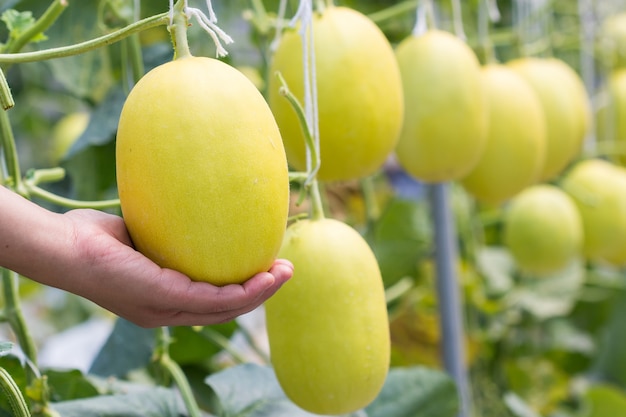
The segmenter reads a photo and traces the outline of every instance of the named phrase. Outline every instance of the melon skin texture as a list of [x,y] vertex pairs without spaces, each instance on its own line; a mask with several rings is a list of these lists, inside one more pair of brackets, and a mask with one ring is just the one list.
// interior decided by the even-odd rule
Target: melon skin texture
[[487,95],[489,114],[489,121],[486,147],[477,165],[461,182],[467,192],[485,205],[498,206],[538,180],[544,165],[546,149],[546,127],[544,114],[539,99],[528,82],[510,68],[500,64],[490,64],[483,67],[482,73]]
[[295,268],[293,276],[265,305],[271,360],[280,384],[288,397],[298,406],[310,412],[327,415],[345,414],[361,409],[374,400],[382,388],[389,368],[390,352],[390,335],[383,283],[374,254],[359,233],[344,223],[331,219],[298,221],[288,228],[280,256],[292,261]]
[[400,164],[411,176],[424,182],[437,182],[457,180],[468,174],[476,165],[486,145],[488,116],[486,96],[481,75],[481,68],[477,58],[471,48],[456,36],[440,30],[431,30],[419,36],[411,36],[403,40],[396,49],[396,54],[402,76],[405,108],[403,127],[395,150]]
[[230,66],[216,59],[186,56],[155,68],[144,76],[130,92],[120,116],[116,146],[117,179],[123,217],[136,248],[160,266],[180,271],[196,281],[205,281],[219,286],[234,283],[241,283],[256,274],[270,268],[280,247],[286,227],[289,199],[289,184],[286,158],[279,131],[269,108],[261,94],[245,76]]
[[504,241],[522,271],[537,276],[543,276],[560,271],[575,259],[582,256],[583,234],[582,218],[575,203],[568,194],[553,185],[539,184],[527,188],[512,199],[506,210],[504,221]]
[[524,78],[531,86],[539,98],[543,109],[546,121],[546,157],[544,166],[540,175],[540,180],[545,181],[550,180],[560,174],[563,170],[580,152],[590,124],[591,110],[586,91],[582,82],[574,70],[561,60],[554,58],[525,57],[510,61],[507,65]]
[[[370,175],[379,170],[396,145],[403,117],[402,87],[399,69],[392,47],[380,29],[363,14],[345,7],[327,7],[322,14],[315,14],[313,20],[318,106],[321,165],[317,177],[320,181],[332,181],[356,179]],[[289,163],[296,170],[303,171],[307,170],[305,141],[301,126],[289,102],[279,92],[281,85],[275,74],[280,71],[290,90],[304,106],[304,73],[302,61],[302,40],[297,30],[287,30],[282,37],[271,61],[268,99],[281,131]]]

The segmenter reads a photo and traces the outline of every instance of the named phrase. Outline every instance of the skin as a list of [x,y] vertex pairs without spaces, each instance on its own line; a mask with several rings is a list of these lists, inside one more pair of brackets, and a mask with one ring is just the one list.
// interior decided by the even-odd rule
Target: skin
[[160,267],[134,249],[122,217],[94,210],[79,209],[60,214],[47,210],[7,189],[0,186],[0,265],[40,283],[76,294],[92,301],[115,314],[143,327],[190,325],[208,325],[229,321],[256,308],[275,293],[293,274],[293,266],[288,260],[277,259],[268,272],[259,273],[240,285],[235,284],[219,287],[203,282],[195,282],[178,272]]

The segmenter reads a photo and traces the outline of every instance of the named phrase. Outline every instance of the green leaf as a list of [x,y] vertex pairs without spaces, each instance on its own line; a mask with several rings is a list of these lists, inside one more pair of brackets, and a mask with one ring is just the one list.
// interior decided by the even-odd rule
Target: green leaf
[[626,291],[616,291],[617,298],[611,312],[611,317],[602,332],[601,336],[598,341],[599,346],[596,361],[593,366],[594,372],[599,378],[617,383],[623,387],[626,387],[626,356],[623,354],[626,349],[626,333],[624,330],[624,317],[626,317]]
[[[6,25],[9,31],[10,38],[15,39],[22,35],[26,31],[35,23],[35,19],[33,16],[31,11],[26,11],[20,12],[13,9],[9,9],[4,12],[0,18]],[[48,38],[42,33],[35,35],[30,41],[35,42],[46,40]]]
[[480,249],[477,254],[477,268],[485,280],[486,289],[489,295],[494,296],[501,296],[511,290],[514,284],[513,276],[514,272],[514,261],[510,254],[505,248],[489,246]]
[[45,374],[48,380],[48,385],[50,389],[51,400],[56,402],[87,398],[99,395],[97,388],[78,370],[69,370],[65,371],[57,370],[47,370]]
[[111,417],[179,417],[186,414],[184,407],[178,395],[174,390],[158,387],[143,391],[130,393],[125,395],[110,395],[50,404],[54,410],[64,417],[100,417],[104,416]]
[[527,311],[537,318],[543,320],[569,314],[577,301],[584,282],[584,269],[582,263],[577,260],[569,264],[565,269],[547,277],[521,279],[519,285],[510,296],[510,302],[521,306]]
[[[241,417],[313,417],[318,415],[306,412],[298,407],[286,397],[276,378],[274,371],[271,367],[252,364],[245,364],[229,368],[206,378],[205,383],[211,387],[216,396],[211,401],[216,411],[218,417],[236,416]],[[347,416],[356,417],[368,417],[363,413],[354,413]]]
[[92,363],[89,373],[105,377],[113,376],[118,377],[123,377],[133,370],[146,367],[150,362],[155,343],[155,330],[142,328],[126,320],[119,318],[116,322],[114,327],[109,337]]
[[591,387],[586,393],[584,398],[587,411],[583,416],[586,417],[614,417],[622,415],[626,409],[626,392],[620,390],[616,387],[606,384],[599,384]]
[[[191,327],[183,326],[181,327],[174,327],[171,329],[172,343],[169,348],[170,357],[181,365],[196,364],[202,364],[209,360],[216,354],[223,349],[207,338],[200,332]],[[235,320],[224,324],[210,326],[212,330],[219,332],[227,338],[231,337],[237,327]]]
[[428,255],[431,239],[431,230],[427,206],[416,201],[399,198],[389,200],[381,215],[367,233],[365,237],[377,258],[386,288],[390,286],[407,276],[414,277],[418,274],[418,265],[421,258]]
[[440,371],[422,367],[409,367],[405,368],[391,368],[384,386],[378,397],[365,409],[369,417],[453,417],[457,415],[459,407],[459,401],[456,386],[449,376]]

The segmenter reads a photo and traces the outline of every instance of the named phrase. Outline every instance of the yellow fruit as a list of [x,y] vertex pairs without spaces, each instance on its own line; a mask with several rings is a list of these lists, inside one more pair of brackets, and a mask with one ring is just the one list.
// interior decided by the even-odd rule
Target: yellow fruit
[[58,164],[67,153],[76,140],[80,137],[87,127],[90,117],[89,113],[85,112],[74,112],[67,115],[60,119],[54,127],[52,134],[52,139],[51,160],[54,165]]
[[[321,15],[316,14],[313,20],[318,101],[321,163],[318,179],[323,181],[344,180],[358,178],[372,174],[380,168],[396,144],[403,116],[402,86],[398,66],[391,46],[383,34],[373,22],[359,12],[343,7],[328,7]],[[302,171],[306,170],[305,142],[301,127],[291,106],[279,92],[280,83],[273,75],[269,83],[269,102],[281,130],[289,163],[296,169]],[[302,52],[301,39],[296,30],[289,30],[284,34],[272,60],[270,74],[281,71],[291,91],[304,104]]]
[[288,397],[301,408],[314,413],[332,415],[349,413],[365,407],[377,396],[384,383],[389,367],[390,345],[389,326],[382,279],[373,252],[358,232],[336,219],[299,221],[288,228],[279,256],[293,261],[295,269],[294,276],[265,305],[272,363],[279,381]]
[[583,221],[584,235],[584,255],[591,260],[609,260],[616,255],[626,244],[626,178],[624,173],[611,163],[600,159],[588,159],[576,164],[563,180],[562,187],[573,198],[577,205]]
[[612,144],[615,147],[610,154],[613,159],[621,164],[626,164],[626,147],[626,68],[613,71],[608,78],[606,87],[607,95],[607,101],[606,106],[600,109],[597,114],[597,124],[598,140],[608,144]]
[[214,59],[188,56],[154,68],[138,82],[126,100],[120,117],[116,147],[118,188],[124,218],[136,248],[161,266],[181,271],[195,280],[207,281],[216,285],[239,283],[270,267],[280,247],[286,226],[289,194],[287,163],[279,132],[270,110],[261,94],[245,76],[227,64]]
[[523,189],[537,181],[545,160],[546,140],[546,130],[545,121],[540,101],[528,83],[510,68],[499,64],[491,64],[484,67],[482,73],[488,98],[489,118],[487,145],[477,165],[461,182],[466,190],[478,200],[491,205],[497,205],[512,197]]
[[539,179],[544,181],[552,179],[560,173],[573,159],[580,151],[589,126],[590,114],[590,108],[585,88],[575,71],[564,62],[555,58],[547,58],[528,57],[517,59],[506,64],[527,81],[540,99],[546,122],[546,160]]
[[401,72],[404,90],[405,117],[396,152],[400,164],[410,175],[424,182],[437,182],[461,179],[475,167],[486,145],[487,123],[487,103],[478,60],[470,47],[458,38],[449,33],[437,30],[431,30],[420,36],[412,36],[402,41],[397,48],[396,53]]
[[581,216],[576,205],[569,195],[557,187],[545,184],[529,186],[512,199],[504,217],[504,242],[516,261],[521,270],[534,275],[546,275],[563,269],[569,262],[582,255],[583,235],[583,228]]
[[603,21],[599,29],[596,37],[597,43],[598,60],[605,68],[609,70],[626,67],[626,13],[621,12],[610,16]]

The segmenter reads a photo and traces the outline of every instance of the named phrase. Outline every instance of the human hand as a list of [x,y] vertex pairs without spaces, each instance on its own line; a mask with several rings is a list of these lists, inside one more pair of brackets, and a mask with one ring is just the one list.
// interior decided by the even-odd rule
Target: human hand
[[293,274],[293,266],[288,260],[276,260],[269,271],[257,274],[241,285],[233,284],[219,287],[203,282],[195,282],[178,272],[160,267],[134,249],[122,218],[94,210],[72,210],[63,215],[69,222],[75,259],[67,267],[56,286],[89,299],[110,311],[142,327],[154,327],[166,325],[207,325],[229,321],[256,308],[277,291]]

